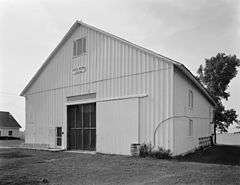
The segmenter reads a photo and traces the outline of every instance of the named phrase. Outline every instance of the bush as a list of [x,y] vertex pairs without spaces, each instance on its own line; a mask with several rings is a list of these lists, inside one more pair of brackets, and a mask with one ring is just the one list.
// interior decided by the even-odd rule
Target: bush
[[152,154],[152,148],[151,144],[147,144],[143,143],[145,144],[141,144],[139,150],[139,156],[142,157],[146,157],[150,155],[151,152]]
[[147,144],[143,143],[145,144],[140,145],[139,152],[139,156],[142,157],[150,157],[160,159],[171,159],[172,154],[170,150],[167,150],[163,148],[159,147],[158,148],[157,150],[153,150],[153,148],[151,144]]
[[150,156],[154,158],[161,159],[171,159],[172,157],[171,158],[172,154],[171,151],[169,149],[167,150],[163,148],[159,147],[158,148],[158,149],[151,152]]

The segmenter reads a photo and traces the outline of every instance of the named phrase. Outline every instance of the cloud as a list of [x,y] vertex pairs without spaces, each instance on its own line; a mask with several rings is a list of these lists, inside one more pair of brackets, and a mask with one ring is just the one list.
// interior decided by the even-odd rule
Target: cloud
[[144,41],[147,45],[151,45],[154,50],[165,53],[169,53],[171,57],[176,57],[184,59],[188,55],[195,55],[204,57],[204,52],[206,55],[211,54],[219,50],[229,51],[232,50],[236,51],[238,45],[237,38],[238,23],[239,1],[233,0],[225,1],[221,0],[203,1],[194,1],[186,0],[172,1],[174,0],[156,1],[140,1],[139,9],[137,11],[138,15],[141,12],[145,12],[145,18],[150,22],[145,24],[145,33]]

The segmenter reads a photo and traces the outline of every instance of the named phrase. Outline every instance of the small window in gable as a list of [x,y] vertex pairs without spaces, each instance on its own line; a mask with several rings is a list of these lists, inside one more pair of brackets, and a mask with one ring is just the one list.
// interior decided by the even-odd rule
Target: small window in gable
[[76,57],[81,55],[85,53],[86,53],[86,37],[82,37],[84,38],[81,38],[77,40],[76,39],[73,43],[73,57]]
[[193,136],[193,120],[189,119],[189,134],[188,132],[189,136]]
[[193,107],[193,91],[191,90],[189,90],[188,95],[188,103],[189,109],[192,109]]
[[8,131],[8,135],[11,136],[12,136],[12,131],[10,131],[12,130]]

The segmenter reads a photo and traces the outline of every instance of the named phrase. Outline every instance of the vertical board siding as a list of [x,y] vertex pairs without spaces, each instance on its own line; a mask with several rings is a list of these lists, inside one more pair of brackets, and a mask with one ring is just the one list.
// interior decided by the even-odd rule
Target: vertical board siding
[[[101,102],[97,103],[97,119],[99,124],[97,124],[97,146],[98,152],[105,153],[130,155],[130,144],[138,142],[138,98],[134,98],[130,99],[126,99],[113,101],[109,101]],[[112,110],[112,114],[110,116],[109,114]]]
[[[167,62],[150,54],[140,50],[123,42],[102,34],[86,27],[80,26],[51,60],[51,61],[32,85],[26,93],[26,110],[27,114],[26,118],[26,129],[29,134],[26,138],[26,142],[47,143],[54,147],[55,137],[53,131],[56,126],[62,126],[66,128],[65,122],[66,118],[66,109],[65,105],[67,96],[71,96],[95,92],[98,99],[132,95],[139,94],[146,94],[149,96],[139,99],[139,139],[141,143],[145,142],[148,143],[153,142],[153,133],[159,122],[173,115],[173,102],[172,98],[173,84],[173,64]],[[163,125],[158,130],[156,140],[158,145],[163,147],[172,149],[171,136],[171,128],[167,125]],[[72,58],[72,46],[73,40],[84,36],[87,37],[87,53],[77,58]],[[85,66],[87,70],[83,73],[76,75],[72,75],[72,69],[78,66]],[[29,109],[33,109],[35,114],[31,117]],[[34,133],[33,137],[30,133]]]
[[[213,110],[213,107],[203,95],[199,91],[193,84],[185,79],[186,78],[181,72],[174,68],[174,116],[186,116],[190,117],[193,121],[193,135],[189,137],[189,118],[178,118],[174,119],[174,147],[175,155],[187,152],[193,150],[199,146],[199,142],[198,138],[203,137],[210,136],[213,134],[213,130],[210,126],[210,122],[212,121],[212,115],[209,114],[209,109]],[[188,102],[188,92],[190,89],[193,93],[193,109],[189,111]]]

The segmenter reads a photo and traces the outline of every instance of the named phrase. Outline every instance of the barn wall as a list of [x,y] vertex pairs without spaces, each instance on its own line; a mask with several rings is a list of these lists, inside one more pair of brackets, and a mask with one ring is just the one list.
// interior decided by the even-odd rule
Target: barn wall
[[[147,94],[146,98],[140,98],[139,105],[139,138],[140,142],[153,142],[153,136],[154,130],[159,122],[173,114],[173,64],[163,61],[163,59],[157,58],[152,55],[120,41],[107,36],[86,27],[80,26],[51,60],[50,62],[26,93],[26,142],[33,143],[40,143],[49,144],[55,147],[55,126],[63,126],[65,132],[63,146],[66,146],[66,97],[83,94],[96,93],[96,99],[102,99],[141,94]],[[172,149],[173,145],[171,138],[173,134],[172,130],[173,122],[171,122],[158,129],[156,136],[157,145]],[[77,58],[72,57],[72,47],[73,40],[83,36],[87,37],[87,53]],[[84,67],[86,68],[86,72],[74,75],[72,70],[77,67]]]
[[138,98],[130,98],[128,99],[124,99],[107,101],[99,102],[97,104],[97,129],[96,127],[97,135],[97,151],[103,153],[130,155],[130,147],[132,143],[138,143],[138,139],[139,115],[138,106],[139,102]]
[[18,128],[0,128],[1,136],[9,136],[8,133],[10,131],[12,131],[12,136],[10,137],[20,137],[19,130]]
[[[193,135],[189,137],[189,118],[184,117],[172,119],[174,120],[174,147],[175,155],[187,152],[199,146],[198,138],[201,137],[210,136],[213,132],[213,124],[209,124],[212,120],[213,112],[213,106],[209,102],[189,80],[178,70],[174,68],[174,116],[186,116],[190,117],[193,121]],[[194,109],[190,110],[188,104],[188,93],[189,89],[193,91],[193,108]]]

